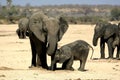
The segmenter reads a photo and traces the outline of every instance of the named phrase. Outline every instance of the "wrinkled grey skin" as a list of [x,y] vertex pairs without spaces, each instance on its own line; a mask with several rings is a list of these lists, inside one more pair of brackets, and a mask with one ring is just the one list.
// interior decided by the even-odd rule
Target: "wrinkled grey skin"
[[[63,35],[66,31],[68,28],[68,24],[66,20],[62,17],[61,17],[57,19],[58,18],[53,18],[49,17],[43,13],[39,12],[34,13],[30,18],[29,21],[29,37],[31,46],[32,54],[32,60],[31,67],[33,67],[40,66],[44,68],[48,68],[47,64],[46,55],[47,54],[51,56],[51,60],[53,60],[54,54],[57,48],[57,44],[59,40],[60,41]],[[36,59],[36,55],[38,55],[37,62]]]
[[118,35],[118,26],[114,24],[106,23],[108,22],[104,23],[100,22],[102,23],[97,23],[94,30],[93,43],[94,46],[97,46],[97,42],[100,37],[100,49],[101,57],[99,58],[104,59],[105,57],[105,52],[104,54],[105,50],[104,52],[105,48],[105,43],[107,43],[109,55],[108,58],[113,58],[113,53],[115,48],[112,46],[112,44],[114,40],[116,35]]
[[117,50],[116,59],[120,59],[120,22],[118,25],[119,30],[118,28],[119,32],[118,36],[117,34],[113,42],[113,47],[116,48],[117,46]]
[[18,34],[19,39],[25,39],[26,37],[27,32],[28,28],[28,24],[29,20],[28,18],[21,18],[18,23],[18,27],[20,27],[16,30],[17,36]]
[[[58,48],[55,54],[54,61],[53,59],[52,65],[56,64],[57,63],[63,63],[62,68],[63,69],[70,70],[74,70],[72,66],[74,60],[79,60],[80,62],[80,66],[78,70],[80,71],[84,71],[85,69],[84,70],[86,62],[88,55],[90,47],[92,50],[92,54],[93,56],[93,51],[94,51],[91,45],[90,45],[86,42],[82,40],[78,40],[76,41],[75,41],[66,45],[62,46],[59,50]],[[52,70],[55,70],[54,66],[52,66]]]

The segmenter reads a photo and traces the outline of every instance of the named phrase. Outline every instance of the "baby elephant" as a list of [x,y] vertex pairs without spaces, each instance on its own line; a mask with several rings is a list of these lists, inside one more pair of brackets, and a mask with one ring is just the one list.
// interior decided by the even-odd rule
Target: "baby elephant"
[[[70,70],[74,70],[72,66],[73,62],[73,60],[79,60],[80,62],[80,66],[78,70],[80,71],[84,71],[85,65],[88,55],[90,48],[92,49],[92,54],[93,56],[93,51],[94,51],[91,45],[86,42],[82,40],[78,40],[76,41],[63,46],[59,49],[57,49],[55,54],[54,59],[51,65],[51,69],[54,70],[55,70],[55,69],[54,65],[58,62],[59,63],[64,63],[62,65],[62,69]],[[91,57],[92,59],[92,56]]]

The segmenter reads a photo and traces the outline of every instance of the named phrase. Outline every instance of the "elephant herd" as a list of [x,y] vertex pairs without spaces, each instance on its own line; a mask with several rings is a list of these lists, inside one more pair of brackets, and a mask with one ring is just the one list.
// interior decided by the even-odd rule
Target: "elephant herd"
[[96,46],[97,44],[98,39],[100,38],[100,49],[101,57],[100,58],[104,59],[105,57],[105,42],[107,44],[108,48],[108,54],[109,52],[108,58],[113,58],[115,48],[117,48],[117,52],[116,57],[118,59],[120,59],[120,22],[118,25],[109,23],[107,22],[100,22],[96,24],[94,31],[93,41],[93,45]]
[[[94,50],[91,45],[86,42],[82,40],[78,40],[63,46],[62,47],[58,49],[58,43],[62,38],[62,37],[67,30],[69,26],[67,21],[66,21],[64,17],[61,16],[58,18],[51,17],[41,12],[35,12],[28,18],[21,18],[19,21],[18,26],[19,26],[16,32],[20,40],[21,39],[25,39],[28,35],[30,42],[32,54],[31,66],[29,68],[37,67],[41,67],[49,70],[53,70],[57,69],[57,67],[56,63],[63,63],[62,65],[62,69],[73,70],[74,70],[72,66],[74,60],[79,60],[80,62],[80,66],[78,70],[83,71],[84,71],[86,61],[88,56],[89,50],[91,47],[92,51],[92,55]],[[106,42],[108,46],[109,56],[108,58],[113,58],[114,49],[117,47],[117,53],[116,58],[119,59],[120,59],[120,31],[119,33],[120,28],[120,24],[117,25],[108,23],[97,23],[94,30],[93,43],[94,46],[98,45],[97,44],[98,38],[100,38],[100,46],[101,58],[105,58],[105,54],[104,52],[105,46],[105,42]],[[51,56],[51,65],[50,68],[47,64],[47,55]]]

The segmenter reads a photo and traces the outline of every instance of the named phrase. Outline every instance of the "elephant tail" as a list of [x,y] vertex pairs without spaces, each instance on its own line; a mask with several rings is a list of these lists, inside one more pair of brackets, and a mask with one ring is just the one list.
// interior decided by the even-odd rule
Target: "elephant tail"
[[92,54],[90,58],[91,59],[92,59],[94,51],[93,47],[89,44],[88,43],[89,46],[92,50]]

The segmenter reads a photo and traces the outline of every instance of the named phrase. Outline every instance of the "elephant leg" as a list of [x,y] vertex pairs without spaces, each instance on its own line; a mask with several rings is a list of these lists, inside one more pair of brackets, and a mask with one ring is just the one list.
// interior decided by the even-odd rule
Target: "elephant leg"
[[36,67],[36,51],[34,41],[33,43],[32,39],[30,39],[31,48],[32,52],[32,62],[30,67],[28,68]]
[[48,68],[47,64],[46,55],[46,48],[44,43],[40,41],[36,41],[36,48],[38,56],[37,58],[37,62],[36,66],[41,67],[42,65],[42,68]]
[[69,61],[65,61],[62,65],[62,69],[65,69],[68,62]]
[[120,59],[120,46],[117,46],[117,50],[116,59]]
[[39,55],[37,53],[36,58],[37,58],[36,62],[36,66],[39,67],[41,66],[41,63]]
[[107,42],[109,55],[108,58],[113,58],[114,47],[113,49],[112,44],[113,39],[111,37]]
[[105,42],[103,38],[101,38],[100,41],[100,49],[101,57],[99,58],[104,59],[105,57],[105,52],[104,54],[105,50]]
[[80,71],[84,71],[84,69],[85,63],[84,65],[82,60],[80,60],[80,67],[77,69]]
[[20,39],[24,38],[23,37],[23,34],[21,30],[20,31]]
[[80,60],[80,67],[77,69],[80,71],[85,71],[84,67],[85,69],[86,60],[87,62],[87,58],[88,54],[87,56],[81,59]]
[[46,48],[46,44],[42,42],[42,50],[40,51],[42,51],[40,55],[40,59],[42,67],[46,69],[48,69],[47,61]]
[[26,31],[24,31],[23,34],[23,38],[26,38]]
[[74,61],[73,55],[71,58],[67,60],[66,68],[64,69],[68,70],[72,70],[73,72],[74,68],[72,67],[73,63],[73,59]]

